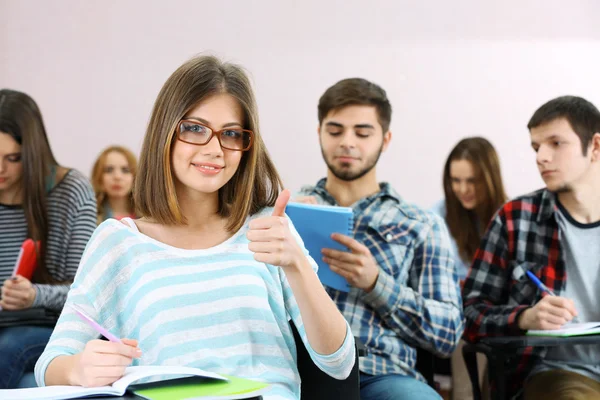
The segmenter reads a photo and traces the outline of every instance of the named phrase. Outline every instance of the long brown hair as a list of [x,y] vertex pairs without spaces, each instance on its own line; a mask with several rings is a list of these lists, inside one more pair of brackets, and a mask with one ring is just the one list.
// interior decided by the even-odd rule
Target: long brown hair
[[22,205],[27,223],[28,236],[35,240],[41,242],[41,246],[38,250],[38,264],[32,280],[41,283],[50,283],[54,281],[47,268],[46,260],[49,225],[47,209],[47,187],[52,171],[59,167],[50,147],[40,110],[34,100],[25,93],[3,88],[0,92],[0,131],[9,135],[21,146],[21,156],[23,171],[21,181],[23,197]]
[[[471,261],[479,245],[483,231],[497,210],[506,202],[507,198],[502,179],[499,158],[492,144],[483,137],[470,137],[462,140],[455,146],[448,157],[444,167],[443,184],[445,194],[446,214],[446,220],[450,233],[456,241],[460,256],[466,261]],[[459,160],[467,160],[471,162],[474,170],[476,182],[476,196],[480,202],[477,206],[477,210],[468,210],[464,208],[452,189],[450,170],[451,162]]]
[[[136,157],[131,151],[126,148],[121,146],[113,145],[103,150],[98,157],[92,169],[91,183],[94,189],[97,205],[97,223],[100,224],[106,217],[105,203],[107,199],[105,188],[103,186],[103,176],[107,158],[109,153],[113,152],[117,152],[123,155],[126,159],[131,173],[135,181],[136,171],[137,173],[137,161]],[[133,193],[131,192],[128,198],[128,208],[129,214],[134,214],[135,210],[133,198]]]
[[191,59],[178,68],[167,80],[156,99],[142,147],[138,172],[134,186],[134,200],[138,215],[151,218],[162,224],[182,224],[186,223],[178,202],[171,164],[171,155],[172,145],[176,139],[175,130],[181,119],[192,109],[205,99],[215,94],[226,93],[232,96],[239,102],[244,113],[244,129],[251,130],[254,134],[253,144],[250,150],[244,152],[238,168],[232,179],[219,190],[219,215],[228,219],[227,229],[232,232],[239,230],[248,216],[254,214],[265,207],[274,205],[282,185],[281,180],[268,154],[260,133],[257,107],[251,84],[244,70],[238,65],[223,62],[212,56],[198,56]]

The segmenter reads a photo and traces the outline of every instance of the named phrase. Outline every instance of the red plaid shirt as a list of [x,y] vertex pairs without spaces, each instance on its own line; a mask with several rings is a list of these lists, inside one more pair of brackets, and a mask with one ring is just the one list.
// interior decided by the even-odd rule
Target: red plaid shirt
[[[558,295],[564,290],[566,280],[565,265],[561,256],[559,226],[556,219],[557,206],[554,194],[544,189],[508,202],[499,210],[491,222],[483,238],[465,282],[463,290],[464,312],[466,319],[465,339],[474,342],[483,337],[496,336],[522,335],[526,333],[518,328],[518,318],[521,313],[541,299],[541,294],[537,287],[526,277],[526,271],[530,270],[546,285]],[[527,376],[537,361],[545,355],[546,349],[529,347],[520,351],[507,366],[507,392],[512,396],[517,394]]]

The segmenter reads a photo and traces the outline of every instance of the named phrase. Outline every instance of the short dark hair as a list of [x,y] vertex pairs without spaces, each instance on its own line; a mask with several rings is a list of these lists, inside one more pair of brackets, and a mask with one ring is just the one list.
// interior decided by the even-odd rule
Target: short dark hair
[[600,111],[590,102],[581,97],[573,96],[561,96],[547,102],[537,109],[531,118],[527,126],[529,130],[553,121],[560,118],[565,118],[569,123],[571,127],[580,139],[582,148],[583,155],[587,155],[587,149],[595,133],[600,133]]
[[319,124],[322,124],[323,120],[331,111],[338,110],[344,107],[352,105],[360,105],[375,106],[378,116],[378,120],[382,128],[384,133],[388,131],[390,126],[392,109],[385,90],[376,84],[361,78],[348,78],[340,81],[326,90],[319,100],[318,109],[318,114]]

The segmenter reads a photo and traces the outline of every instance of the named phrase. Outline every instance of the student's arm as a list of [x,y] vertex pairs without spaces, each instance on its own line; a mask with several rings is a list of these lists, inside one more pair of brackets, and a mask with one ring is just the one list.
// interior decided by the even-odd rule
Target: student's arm
[[364,301],[376,310],[387,326],[394,330],[403,340],[429,350],[442,356],[448,356],[453,352],[462,334],[464,328],[459,284],[450,253],[448,233],[439,217],[434,217],[429,224],[425,224],[415,246],[413,262],[409,274],[409,286],[396,281],[393,277],[380,268],[374,288],[364,295]]
[[106,314],[100,312],[104,305],[100,299],[104,282],[121,267],[120,257],[126,253],[126,247],[120,246],[125,238],[123,234],[124,229],[119,230],[115,229],[115,222],[109,222],[100,226],[91,238],[82,258],[80,267],[67,297],[67,301],[46,348],[35,365],[35,375],[38,386],[53,385],[74,385],[97,386],[114,382],[122,375],[125,367],[137,353],[133,353],[137,344],[132,341],[126,341],[127,346],[97,340],[100,335],[91,326],[81,320],[75,313],[71,305],[81,309],[93,319],[110,331],[115,327],[106,324]]
[[250,242],[249,247],[257,261],[280,267],[282,287],[287,312],[295,324],[313,360],[323,371],[336,378],[343,379],[348,376],[354,363],[354,340],[347,323],[324,289],[316,274],[316,263],[310,258],[290,220],[284,216],[283,211],[289,199],[289,191],[286,195],[280,195],[272,216],[259,218],[252,221],[247,235]]
[[314,363],[323,371],[334,378],[343,379],[348,377],[354,365],[355,359],[355,343],[350,328],[334,303],[324,289],[316,274],[317,264],[307,255],[305,270],[296,275],[281,268],[280,272],[286,309],[288,315],[298,330],[300,336]]
[[96,202],[93,192],[90,188],[86,188],[85,197],[80,198],[80,203],[72,205],[74,210],[66,224],[67,230],[64,234],[68,237],[65,248],[48,250],[65,253],[65,264],[57,267],[63,271],[67,282],[62,284],[33,284],[36,294],[32,307],[41,307],[60,312],[64,305],[72,281],[76,273],[85,248],[96,227]]
[[496,215],[489,226],[475,255],[473,263],[464,285],[463,293],[466,322],[465,336],[470,342],[486,336],[511,335],[520,335],[524,333],[518,326],[518,316],[529,307],[525,305],[508,305],[509,291],[509,285],[511,278],[511,272],[509,266],[509,246],[505,208],[503,208]]

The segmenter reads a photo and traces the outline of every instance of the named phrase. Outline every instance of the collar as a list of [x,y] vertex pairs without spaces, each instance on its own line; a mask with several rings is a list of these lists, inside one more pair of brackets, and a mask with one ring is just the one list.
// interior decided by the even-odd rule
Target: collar
[[[356,202],[366,201],[370,202],[376,199],[381,198],[390,198],[398,203],[402,203],[402,199],[398,193],[394,190],[388,182],[379,182],[380,191],[370,196],[361,199]],[[326,190],[326,186],[327,178],[322,178],[318,182],[314,188],[315,192],[329,203],[333,205],[337,204],[337,202],[330,193]]]
[[555,194],[545,189],[542,191],[541,198],[537,219],[537,222],[542,222],[547,220],[555,215],[558,210],[556,198],[556,194]]

